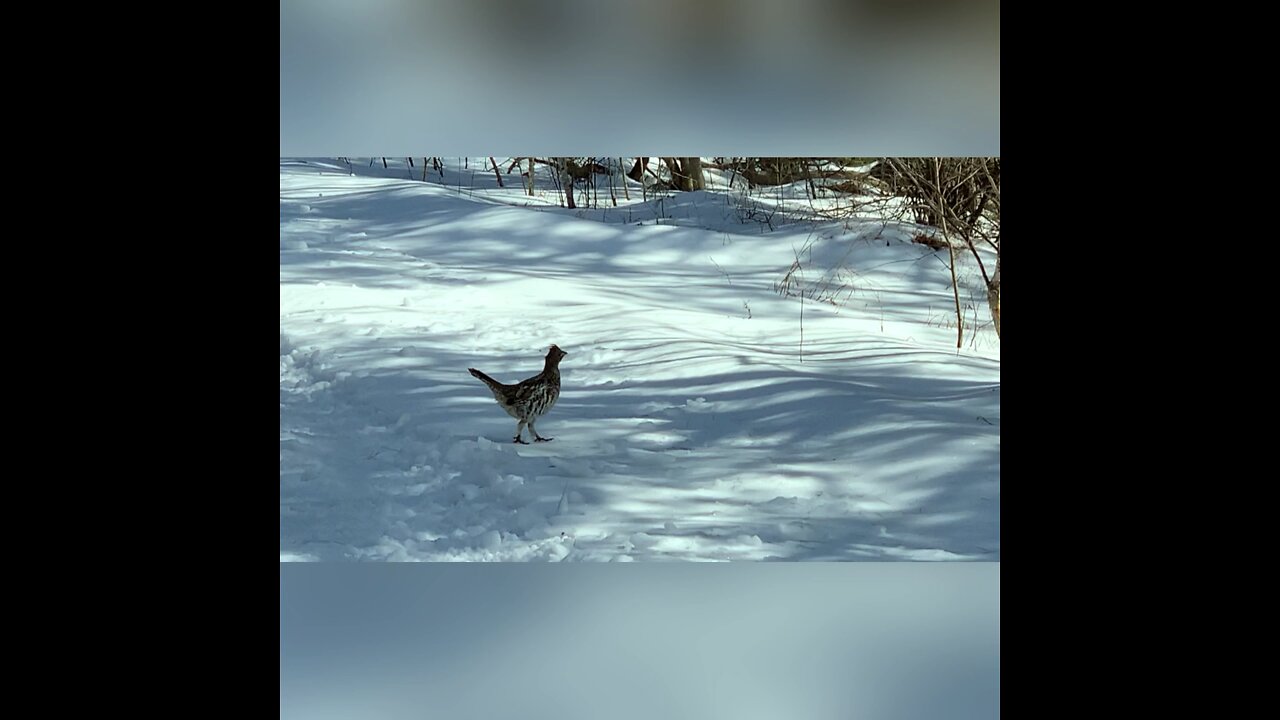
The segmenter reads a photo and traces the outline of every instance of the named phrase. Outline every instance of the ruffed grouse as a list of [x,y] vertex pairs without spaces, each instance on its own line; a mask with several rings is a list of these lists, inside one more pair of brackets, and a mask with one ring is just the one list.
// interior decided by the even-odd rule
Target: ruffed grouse
[[521,438],[525,424],[536,442],[550,441],[554,438],[538,436],[535,426],[537,418],[546,413],[557,401],[560,391],[559,362],[568,354],[555,345],[551,345],[546,357],[543,372],[514,385],[502,384],[479,370],[468,368],[470,374],[484,382],[492,392],[497,401],[507,413],[518,421],[514,443],[529,444]]

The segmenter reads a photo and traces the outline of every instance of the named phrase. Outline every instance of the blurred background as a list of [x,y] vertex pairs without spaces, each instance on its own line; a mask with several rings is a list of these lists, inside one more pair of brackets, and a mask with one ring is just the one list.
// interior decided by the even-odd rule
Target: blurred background
[[281,563],[281,720],[416,718],[562,720],[653,718],[807,719],[992,718],[999,717],[999,564],[990,563],[737,563],[723,564],[647,563],[579,565]]
[[504,153],[581,154],[587,147],[615,155],[659,149],[673,155],[745,154],[818,155],[839,152],[880,156],[901,155],[999,156],[999,4],[994,0],[648,0],[642,3],[607,0],[374,0],[356,3],[330,0],[280,0],[281,156],[420,154],[434,148]]

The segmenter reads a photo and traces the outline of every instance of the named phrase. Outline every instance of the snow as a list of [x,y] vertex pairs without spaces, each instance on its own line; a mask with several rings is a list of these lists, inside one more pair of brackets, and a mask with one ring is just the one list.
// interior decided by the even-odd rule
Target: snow
[[[948,255],[909,241],[920,229],[874,216],[820,222],[797,218],[794,213],[838,201],[805,199],[805,185],[732,191],[721,172],[707,191],[644,197],[637,182],[611,206],[607,184],[599,189],[600,208],[561,209],[541,166],[536,197],[528,197],[514,172],[500,190],[486,158],[448,160],[444,178],[390,157],[388,166],[353,160],[281,160],[280,433],[281,560],[546,561],[759,560],[999,560],[999,351],[976,264],[966,258],[957,269],[966,322],[964,346],[957,351]],[[553,342],[565,350],[560,401],[537,424],[550,443],[513,445],[515,423],[466,369],[473,366],[508,384],[535,375]],[[775,290],[794,263],[789,296]]]

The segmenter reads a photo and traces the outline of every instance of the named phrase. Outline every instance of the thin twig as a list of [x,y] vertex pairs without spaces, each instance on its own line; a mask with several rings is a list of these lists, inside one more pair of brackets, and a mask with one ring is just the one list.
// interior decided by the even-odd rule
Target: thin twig
[[712,256],[708,256],[711,261],[717,268],[726,278],[729,285],[733,285],[731,279],[727,272],[720,266],[716,262]]

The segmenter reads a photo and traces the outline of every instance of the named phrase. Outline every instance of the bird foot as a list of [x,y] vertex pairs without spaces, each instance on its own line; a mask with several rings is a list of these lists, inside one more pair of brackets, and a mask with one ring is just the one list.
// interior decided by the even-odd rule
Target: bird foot
[[523,440],[518,436],[513,439],[513,443],[524,444],[529,444],[528,442]]
[[535,437],[535,442],[548,442],[552,440],[553,440],[553,438],[545,437],[537,437],[536,439]]

